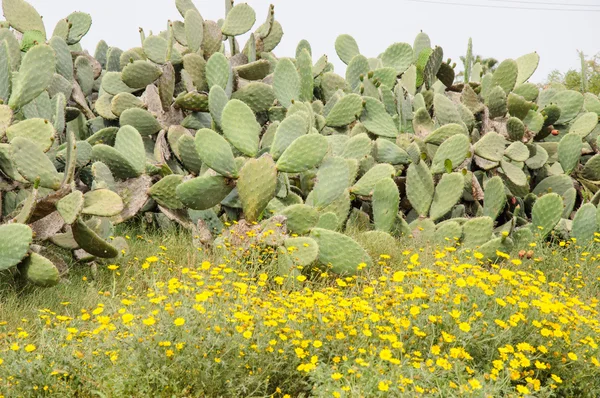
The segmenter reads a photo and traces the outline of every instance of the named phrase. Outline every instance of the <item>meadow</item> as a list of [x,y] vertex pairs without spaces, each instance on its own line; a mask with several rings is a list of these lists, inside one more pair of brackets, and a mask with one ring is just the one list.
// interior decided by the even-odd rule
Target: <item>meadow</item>
[[303,269],[294,276],[282,277],[277,270],[277,254],[271,249],[227,247],[199,251],[189,244],[191,237],[184,232],[148,230],[138,236],[135,229],[125,231],[131,250],[119,261],[98,264],[96,269],[78,264],[67,281],[49,290],[9,284],[2,287],[0,313],[0,393],[7,397],[59,396],[64,397],[280,397],[473,396],[477,397],[520,396],[552,397],[597,396],[600,389],[598,290],[600,286],[600,254],[570,241],[552,244],[531,242],[528,252],[500,253],[499,263],[484,263],[478,251],[464,250],[453,242],[437,247],[415,245],[415,240],[398,241],[393,248],[373,240],[361,242],[372,255],[379,253],[379,263],[351,277],[334,277],[324,268]]

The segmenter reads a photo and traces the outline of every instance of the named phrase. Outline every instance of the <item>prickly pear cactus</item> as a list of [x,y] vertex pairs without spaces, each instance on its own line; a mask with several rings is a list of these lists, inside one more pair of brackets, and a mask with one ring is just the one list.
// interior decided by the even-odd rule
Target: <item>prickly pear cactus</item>
[[363,236],[398,238],[404,235],[480,250],[489,260],[497,260],[496,253],[534,239],[547,239],[553,231],[581,241],[592,240],[599,227],[593,215],[600,191],[600,155],[597,141],[599,98],[559,87],[541,89],[528,81],[540,63],[537,52],[501,62],[492,74],[473,60],[473,41],[468,42],[464,79],[455,73],[455,64],[422,31],[414,41],[391,43],[381,55],[362,53],[355,39],[343,33],[335,41],[336,54],[348,67],[340,75],[325,56],[314,59],[309,42],[300,41],[294,58],[277,58],[274,51],[284,35],[273,6],[269,7],[266,20],[257,20],[257,14],[247,3],[228,4],[225,16],[219,22],[206,20],[191,0],[174,1],[182,19],[168,25],[167,31],[141,35],[141,46],[123,50],[100,41],[92,56],[79,44],[91,27],[93,17],[77,11],[55,26],[51,39],[39,13],[24,0],[2,0],[6,27],[0,30],[0,146],[0,271],[14,267],[31,283],[48,286],[59,282],[55,267],[30,248],[32,243],[71,250],[80,261],[117,257],[123,250],[110,238],[114,225],[141,215],[147,220],[174,223],[199,235],[199,214],[210,214],[211,225],[242,221],[285,226],[299,238],[268,239],[287,274],[298,275],[297,265],[321,264],[337,273],[354,274],[374,260],[345,230],[358,231]]

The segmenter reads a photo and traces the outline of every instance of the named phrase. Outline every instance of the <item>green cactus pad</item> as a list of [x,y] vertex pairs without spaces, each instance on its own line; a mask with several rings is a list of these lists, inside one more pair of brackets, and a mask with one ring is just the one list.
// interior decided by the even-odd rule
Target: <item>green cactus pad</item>
[[100,258],[113,258],[117,257],[119,253],[117,249],[104,240],[85,223],[79,218],[72,226],[73,237],[81,249],[85,250],[88,253]]
[[311,55],[307,49],[303,49],[298,55],[296,61],[297,68],[300,79],[300,94],[299,99],[302,101],[312,101],[314,94],[314,88],[313,65],[312,59]]
[[496,162],[501,161],[504,154],[506,142],[505,138],[498,134],[494,132],[487,132],[474,146],[475,154],[485,159]]
[[325,212],[320,215],[319,219],[315,228],[319,228],[327,230],[335,231],[339,228],[340,223],[336,214],[332,212]]
[[102,79],[102,89],[107,93],[112,95],[116,95],[122,92],[132,93],[137,90],[131,88],[124,83],[121,77],[121,72],[106,72]]
[[555,193],[550,193],[545,195],[544,195],[536,201],[532,209],[532,231],[534,234],[538,234],[543,238],[548,235],[557,224],[560,221],[563,210],[563,202],[561,196]]
[[598,114],[594,112],[587,112],[578,117],[573,123],[570,128],[569,133],[573,133],[578,135],[582,138],[584,138],[590,134],[594,130],[598,124]]
[[120,214],[124,208],[123,202],[120,196],[116,193],[108,189],[96,189],[98,190],[89,191],[83,196],[84,202],[82,213],[88,215],[93,215],[101,217],[111,217]]
[[66,224],[73,224],[82,212],[84,205],[84,199],[82,191],[74,191],[60,200],[56,206],[57,210],[63,219]]
[[437,150],[433,158],[431,168],[431,172],[435,174],[441,173],[445,171],[446,160],[450,160],[451,164],[455,167],[459,166],[466,158],[470,150],[470,139],[465,135],[459,134],[457,135],[453,135],[442,143]]
[[345,75],[346,81],[350,87],[352,91],[357,92],[359,91],[361,84],[361,75],[364,76],[370,71],[369,64],[367,58],[361,55],[356,55],[347,66]]
[[526,82],[533,74],[536,70],[539,64],[540,58],[536,51],[522,56],[516,59],[516,61],[518,68],[518,74],[516,82],[517,85],[520,85]]
[[357,116],[362,112],[363,99],[358,94],[351,94],[343,97],[338,101],[335,104],[326,117],[326,126],[339,127],[347,125],[355,121]]
[[177,186],[176,191],[178,197],[185,206],[194,210],[207,210],[217,205],[233,190],[234,186],[230,184],[226,178],[219,176],[204,175],[185,182]]
[[358,270],[358,265],[364,263],[367,267],[372,266],[372,260],[366,251],[356,242],[351,238],[343,234],[328,230],[318,228],[314,228],[311,232],[310,237],[316,241],[319,247],[319,253],[318,260],[322,265],[331,266],[332,272],[342,275],[354,275]]
[[560,110],[560,117],[556,120],[555,124],[565,124],[575,118],[580,112],[583,106],[584,99],[582,94],[576,91],[570,90],[559,91],[552,99],[552,102],[556,104]]
[[239,175],[237,182],[237,187],[243,207],[246,220],[250,222],[257,221],[268,204],[275,195],[277,183],[277,171],[275,165],[271,156],[267,154],[257,159],[251,159],[247,161],[241,169]]
[[176,187],[183,182],[183,176],[174,174],[165,177],[155,184],[152,187],[148,192],[149,196],[153,198],[160,205],[167,208],[176,210],[185,208],[184,206],[176,195]]
[[436,120],[440,125],[444,125],[452,123],[462,124],[462,119],[458,110],[455,104],[448,98],[442,94],[435,94],[433,102]]
[[462,238],[462,226],[458,222],[450,220],[439,224],[436,229],[435,234],[435,239],[439,244],[446,245],[451,245],[455,243]]
[[214,53],[208,60],[206,64],[206,80],[208,84],[209,89],[216,85],[220,86],[224,89],[226,88],[229,80],[230,71],[230,67],[229,62],[225,56],[221,53]]
[[406,195],[414,210],[421,216],[427,216],[434,196],[434,182],[430,170],[424,162],[410,164],[408,168],[406,180]]
[[387,232],[391,231],[395,223],[400,201],[400,197],[397,185],[391,178],[384,178],[375,184],[372,197],[373,209],[373,217],[376,230]]
[[44,287],[51,287],[57,285],[59,282],[59,272],[55,265],[48,259],[36,253],[31,253],[19,266],[19,270],[21,274],[27,281],[32,283],[37,286]]
[[511,252],[514,246],[512,239],[508,238],[495,238],[484,244],[476,251],[484,255],[483,256],[482,261],[496,262],[501,257],[496,253],[502,252],[507,254]]
[[71,45],[81,42],[80,41],[88,32],[91,27],[92,23],[92,19],[90,15],[82,12],[74,12],[69,15],[66,19],[69,24],[69,30],[66,42]]
[[395,176],[395,171],[394,167],[388,164],[377,164],[366,172],[350,189],[350,192],[355,194],[365,196],[371,196],[376,185],[380,180],[391,177]]
[[569,133],[564,136],[559,143],[558,148],[558,159],[563,169],[565,174],[570,174],[577,166],[581,157],[581,151],[583,147],[581,136],[576,133]]
[[284,245],[295,264],[301,266],[305,267],[309,266],[317,260],[319,252],[319,247],[317,243],[314,239],[307,237],[299,237],[295,238],[289,238],[285,240]]
[[496,220],[506,205],[506,195],[503,181],[500,177],[496,176],[487,181],[484,192],[484,198],[483,215],[489,217],[493,220]]
[[502,159],[500,163],[501,165],[502,171],[515,186],[520,187],[527,187],[527,178],[522,169],[510,162]]
[[563,202],[564,206],[564,210],[562,214],[562,218],[569,219],[571,218],[571,214],[573,211],[577,198],[577,190],[574,188],[568,188],[562,195]]
[[285,208],[278,213],[287,217],[287,226],[291,233],[300,234],[304,234],[310,231],[317,223],[319,219],[319,214],[317,210],[310,206],[303,204],[295,204]]
[[317,172],[317,180],[312,192],[313,203],[316,208],[322,209],[330,204],[341,195],[342,195],[349,185],[349,170],[345,159],[338,157],[330,157],[325,160]]
[[54,165],[37,144],[23,137],[15,137],[11,142],[11,152],[13,163],[20,174],[28,181],[34,183],[38,177],[40,180],[40,186],[46,188],[57,190],[61,184],[61,178]]
[[17,109],[22,107],[36,98],[45,90],[49,87],[52,81],[56,65],[56,58],[53,48],[45,44],[41,44],[34,47],[27,52],[22,60],[18,75],[13,81],[12,92],[8,105],[13,109]]
[[252,111],[257,113],[269,110],[273,105],[276,99],[274,91],[270,85],[260,82],[252,82],[236,90],[232,96],[233,99],[237,99],[247,104],[252,110]]
[[203,41],[204,29],[204,21],[197,9],[188,9],[185,13],[184,17],[185,21],[184,25],[185,35],[185,39],[187,47],[193,52],[198,52],[200,49]]
[[529,159],[530,153],[528,147],[520,141],[516,141],[511,144],[506,148],[505,152],[505,156],[509,158],[514,161],[520,162],[524,162]]
[[206,94],[193,91],[194,92],[182,93],[176,98],[175,103],[176,106],[182,109],[198,112],[204,112],[208,111],[208,97]]
[[156,80],[162,75],[162,70],[158,67],[150,62],[143,60],[137,60],[124,67],[121,73],[121,78],[125,84],[133,89],[142,89]]
[[221,28],[224,35],[229,36],[239,36],[249,31],[256,21],[256,15],[254,10],[246,3],[241,3],[236,5],[229,11]]
[[525,126],[523,122],[519,119],[515,117],[510,117],[507,121],[506,126],[508,134],[510,139],[514,141],[521,141],[525,133]]
[[277,162],[277,170],[289,173],[298,173],[306,171],[315,167],[321,163],[327,152],[328,148],[328,143],[325,137],[319,134],[310,134],[301,136],[292,142],[292,144],[286,149]]
[[393,142],[390,141],[384,138],[378,138],[375,143],[376,153],[376,160],[380,163],[389,163],[393,165],[402,164],[409,164],[409,159],[408,155],[405,150],[401,148]]
[[387,112],[384,105],[376,99],[368,97],[363,97],[364,105],[365,105],[363,113],[360,118],[361,123],[372,133],[379,136],[394,138],[399,134],[395,123],[391,116]]
[[594,239],[594,235],[598,229],[598,226],[596,218],[597,209],[592,203],[586,203],[579,208],[573,220],[572,232],[571,233],[573,237],[577,239],[578,245],[583,246],[590,245]]
[[489,114],[490,118],[501,117],[505,115],[508,110],[507,105],[507,98],[506,93],[503,88],[499,86],[496,86],[490,90],[489,94],[486,98],[485,102],[489,110]]
[[540,181],[532,191],[532,193],[538,196],[543,195],[549,193],[555,193],[559,195],[563,195],[568,189],[573,188],[573,180],[569,176],[562,174],[558,175],[550,176]]
[[256,120],[255,116],[251,109],[244,103],[238,100],[232,99],[228,103],[223,110],[221,122],[225,138],[238,150],[248,156],[255,157],[258,151],[259,138],[261,127]]
[[33,234],[31,228],[22,224],[7,224],[5,225],[0,225],[0,271],[6,270],[20,263],[23,258],[27,255],[31,243]]
[[385,50],[381,57],[382,62],[385,67],[392,67],[396,70],[397,74],[404,73],[413,62],[414,54],[413,50],[410,44],[404,43],[394,43]]
[[278,62],[274,72],[273,81],[273,88],[276,97],[281,106],[288,108],[291,106],[293,101],[299,100],[300,96],[300,77],[294,65],[291,60],[287,58],[283,58]]
[[38,145],[43,152],[47,152],[53,144],[55,138],[56,132],[52,123],[47,120],[38,118],[31,118],[12,125],[6,131],[6,135],[10,143],[15,137],[21,137],[26,138]]
[[512,91],[516,84],[519,71],[518,64],[515,60],[507,59],[500,63],[494,72],[493,77],[493,86],[500,86],[507,94]]
[[446,140],[451,137],[455,135],[462,135],[466,137],[468,133],[463,124],[450,123],[442,126],[435,130],[425,137],[424,142],[428,144],[440,145]]
[[358,45],[353,37],[347,34],[343,34],[338,36],[335,42],[335,49],[338,57],[348,66],[354,57],[360,54],[360,51]]
[[347,159],[352,159],[361,160],[370,155],[372,151],[373,143],[372,141],[366,133],[361,133],[351,137],[346,143],[342,152],[341,156]]
[[144,103],[140,98],[129,93],[120,93],[111,98],[110,104],[110,111],[118,118],[122,113],[128,109],[135,108],[144,108]]
[[437,184],[431,205],[430,212],[430,218],[434,221],[442,217],[449,212],[458,202],[462,196],[464,188],[464,176],[460,173],[452,173],[450,174],[444,174],[438,184]]
[[143,136],[147,136],[155,134],[161,130],[161,126],[153,115],[145,109],[135,108],[131,108],[124,111],[120,116],[120,125],[123,126],[129,125],[133,127]]
[[549,158],[547,151],[540,145],[535,144],[533,145],[529,145],[528,147],[530,151],[530,158],[526,161],[526,165],[531,169],[540,169],[545,165]]
[[596,154],[585,163],[582,172],[582,176],[589,180],[596,181],[600,181],[600,154]]
[[463,236],[462,243],[464,247],[471,248],[479,247],[487,242],[492,238],[493,226],[493,222],[492,218],[485,216],[487,217],[479,217],[468,220],[463,226]]
[[305,118],[299,114],[295,114],[287,117],[279,124],[275,133],[273,141],[271,145],[270,152],[276,161],[292,143],[298,138],[306,134],[307,130],[307,124]]
[[143,50],[148,59],[157,64],[165,64],[167,61],[168,43],[166,39],[160,36],[148,36],[143,43]]
[[195,138],[195,144],[196,150],[201,160],[209,167],[224,176],[231,178],[237,178],[238,170],[231,147],[227,141],[223,137],[212,130],[208,129],[202,129],[197,131]]
[[33,30],[40,31],[46,38],[45,28],[41,17],[34,7],[24,0],[2,0],[2,7],[4,16],[13,28],[22,33]]

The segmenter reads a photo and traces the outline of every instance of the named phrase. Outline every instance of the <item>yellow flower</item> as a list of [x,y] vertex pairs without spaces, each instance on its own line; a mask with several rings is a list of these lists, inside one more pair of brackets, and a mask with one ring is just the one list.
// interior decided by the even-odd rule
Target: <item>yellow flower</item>
[[110,270],[116,270],[120,267],[117,265],[111,264],[113,265],[109,265],[107,268]]
[[331,378],[334,380],[338,380],[342,378],[344,376],[340,373],[338,372],[331,374]]
[[481,389],[482,387],[481,383],[476,379],[472,379],[468,381],[468,382],[473,390]]
[[336,281],[337,285],[341,287],[345,287],[347,286],[346,282],[341,279],[338,278]]
[[380,351],[379,355],[382,360],[384,360],[388,361],[393,358],[393,356],[392,352],[388,349],[384,349]]
[[575,353],[571,352],[569,352],[567,356],[569,356],[567,357],[573,361],[575,361],[579,358],[578,357]]
[[403,281],[406,274],[407,273],[402,271],[398,271],[394,273],[392,279],[395,282],[401,282]]
[[122,320],[124,324],[127,324],[134,320],[134,315],[130,314],[131,313],[127,313],[122,315]]
[[378,390],[381,391],[388,391],[389,389],[389,384],[383,381],[380,381],[378,385]]
[[562,383],[562,379],[558,376],[554,374],[551,374],[552,379],[557,383]]
[[253,333],[252,332],[252,331],[247,330],[243,333],[243,337],[247,339],[250,339],[251,338]]
[[158,257],[154,256],[152,256],[147,258],[146,257],[146,262],[151,263],[158,262]]
[[150,317],[145,319],[142,321],[144,325],[149,326],[151,326],[155,324],[156,322],[154,317],[150,316]]
[[465,322],[461,322],[459,325],[459,329],[463,331],[464,332],[469,332],[471,330],[471,326],[467,323]]
[[28,344],[25,348],[25,351],[28,352],[32,352],[36,350],[36,346],[32,344]]
[[517,385],[517,387],[516,388],[519,393],[524,394],[530,394],[530,390],[525,386],[521,385]]
[[299,282],[303,282],[307,279],[306,276],[302,275],[297,276],[296,278]]
[[174,325],[177,326],[183,326],[185,323],[185,319],[180,317],[174,320]]
[[317,340],[316,340],[313,342],[313,346],[316,348],[318,348],[322,346],[323,345],[321,341]]
[[17,351],[21,348],[20,347],[18,344],[14,343],[10,346],[10,349],[13,351]]

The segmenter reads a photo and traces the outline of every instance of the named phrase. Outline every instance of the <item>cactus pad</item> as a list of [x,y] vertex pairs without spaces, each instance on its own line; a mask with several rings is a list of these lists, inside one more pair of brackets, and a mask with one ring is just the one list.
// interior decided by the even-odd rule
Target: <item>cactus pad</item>
[[342,234],[332,231],[318,228],[314,228],[311,232],[310,237],[316,241],[319,247],[319,252],[318,261],[325,266],[329,265],[334,273],[342,275],[352,275],[357,273],[359,264],[363,263],[368,266],[372,266],[372,261],[367,252],[356,242],[351,238]]
[[555,193],[550,193],[543,196],[536,201],[532,209],[532,232],[536,235],[540,235],[542,238],[548,235],[560,220],[563,212],[563,202],[561,196]]
[[245,216],[248,221],[257,221],[268,204],[275,196],[277,181],[277,171],[275,165],[271,156],[267,154],[257,159],[249,159],[240,170],[237,187],[242,203]]
[[424,162],[423,162],[409,164],[406,180],[406,196],[417,213],[422,216],[427,216],[434,196],[434,182],[430,171]]
[[326,154],[328,148],[328,144],[326,138],[319,134],[310,134],[301,136],[293,141],[289,147],[285,150],[277,162],[277,170],[289,173],[298,173],[306,171],[315,167],[320,164]]
[[234,99],[229,101],[223,110],[221,122],[225,138],[238,150],[248,156],[254,157],[258,153],[259,137],[261,131],[261,127],[256,120],[255,116],[251,109],[245,104],[238,100]]
[[55,265],[48,259],[36,253],[31,253],[19,266],[19,270],[22,276],[28,281],[37,286],[44,287],[52,287],[59,283],[59,272]]
[[22,224],[8,224],[4,225],[0,225],[0,271],[3,271],[17,265],[27,255],[32,239],[32,231],[30,227]]

